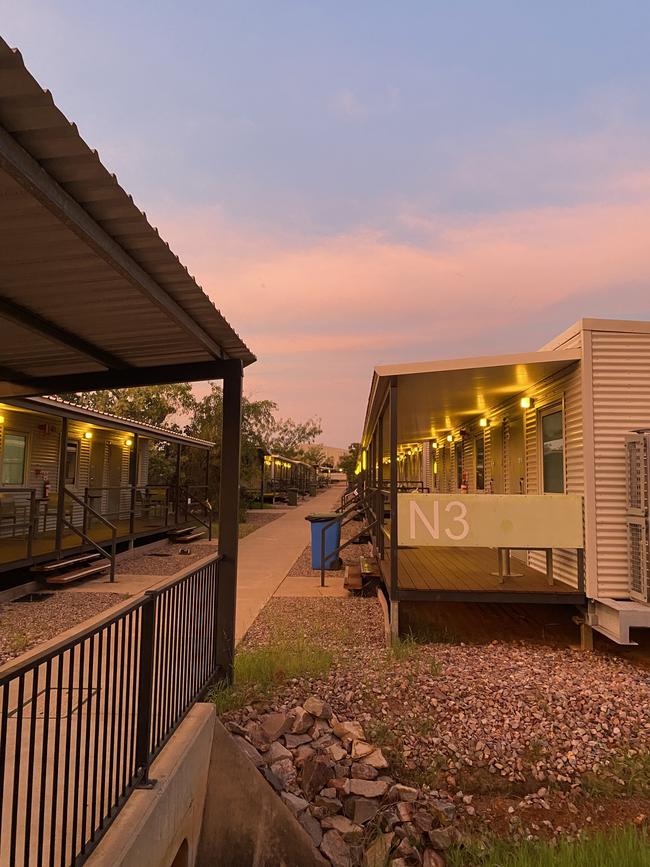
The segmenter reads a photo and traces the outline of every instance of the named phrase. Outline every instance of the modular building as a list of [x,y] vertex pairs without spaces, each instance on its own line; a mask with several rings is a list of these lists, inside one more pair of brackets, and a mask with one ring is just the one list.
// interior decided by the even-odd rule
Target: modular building
[[207,497],[207,476],[212,443],[179,434],[163,428],[96,411],[48,396],[8,400],[0,404],[0,572],[7,572],[56,559],[93,549],[93,542],[102,544],[110,541],[114,528],[117,544],[145,540],[194,522],[208,526],[212,509]]
[[508,355],[380,366],[374,372],[363,434],[362,470],[381,572],[395,619],[402,600],[564,603],[582,608],[587,624],[621,643],[629,643],[629,627],[650,627],[650,581],[648,573],[648,463],[646,431],[650,431],[650,322],[582,319],[537,351]]

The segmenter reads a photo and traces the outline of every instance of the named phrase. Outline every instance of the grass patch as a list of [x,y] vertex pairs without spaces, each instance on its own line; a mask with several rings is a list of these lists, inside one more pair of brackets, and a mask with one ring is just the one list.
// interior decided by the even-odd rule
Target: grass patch
[[592,796],[614,796],[624,794],[628,796],[650,796],[650,753],[643,752],[637,754],[616,757],[609,766],[603,767],[602,772],[584,774],[581,781],[582,787],[586,794]]
[[30,641],[29,636],[21,632],[16,632],[8,636],[7,645],[10,652],[14,654],[21,654],[29,647]]
[[292,678],[321,676],[328,671],[332,663],[332,655],[327,651],[303,639],[292,641],[284,641],[271,644],[265,647],[241,650],[235,655],[234,668],[234,680],[232,685],[216,687],[209,699],[214,702],[218,713],[224,713],[268,696],[272,689]]
[[605,833],[595,833],[575,841],[562,840],[556,844],[539,841],[529,841],[518,843],[494,840],[485,848],[468,846],[461,848],[456,847],[448,852],[449,867],[648,867],[650,863],[650,840],[645,830],[640,831],[633,828],[624,828]]
[[393,640],[389,649],[389,655],[392,660],[400,662],[410,659],[418,650],[418,642],[411,631],[402,637],[398,637]]

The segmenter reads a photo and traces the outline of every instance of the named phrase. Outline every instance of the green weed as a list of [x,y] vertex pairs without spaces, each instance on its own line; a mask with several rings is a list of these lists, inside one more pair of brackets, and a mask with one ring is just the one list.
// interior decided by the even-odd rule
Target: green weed
[[456,847],[448,852],[449,867],[648,867],[650,863],[650,841],[646,831],[639,831],[633,828],[614,829],[607,833],[595,833],[575,841],[563,840],[557,843],[537,841],[515,842],[495,840],[485,847],[472,846]]
[[316,677],[326,673],[332,662],[332,655],[327,651],[301,638],[292,642],[286,641],[274,643],[265,647],[241,650],[236,654],[234,664],[234,677],[232,685],[215,687],[209,699],[215,703],[218,713],[224,713],[269,695],[273,687],[280,685],[289,679],[299,677]]

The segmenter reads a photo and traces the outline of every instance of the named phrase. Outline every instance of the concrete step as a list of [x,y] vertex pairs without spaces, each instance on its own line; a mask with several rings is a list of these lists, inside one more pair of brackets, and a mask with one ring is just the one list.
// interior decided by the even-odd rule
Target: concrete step
[[170,538],[175,538],[179,536],[183,536],[197,529],[197,525],[191,525],[183,527],[168,530],[167,535]]
[[36,573],[47,573],[56,572],[60,570],[67,569],[72,566],[91,562],[96,560],[100,557],[100,553],[91,553],[89,554],[79,555],[32,566],[29,572]]
[[88,566],[62,573],[47,575],[46,580],[46,584],[59,585],[64,585],[101,573],[110,567],[110,561],[103,559],[98,562]]
[[202,531],[197,531],[181,536],[176,536],[172,539],[169,540],[176,544],[185,544],[191,542],[193,542],[205,537],[206,533]]

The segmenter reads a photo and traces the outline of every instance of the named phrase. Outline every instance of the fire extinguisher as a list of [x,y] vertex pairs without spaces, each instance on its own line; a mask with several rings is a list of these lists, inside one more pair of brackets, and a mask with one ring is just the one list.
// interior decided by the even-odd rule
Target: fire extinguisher
[[51,486],[48,473],[44,473],[43,480],[43,498],[48,499],[50,494],[50,490]]

